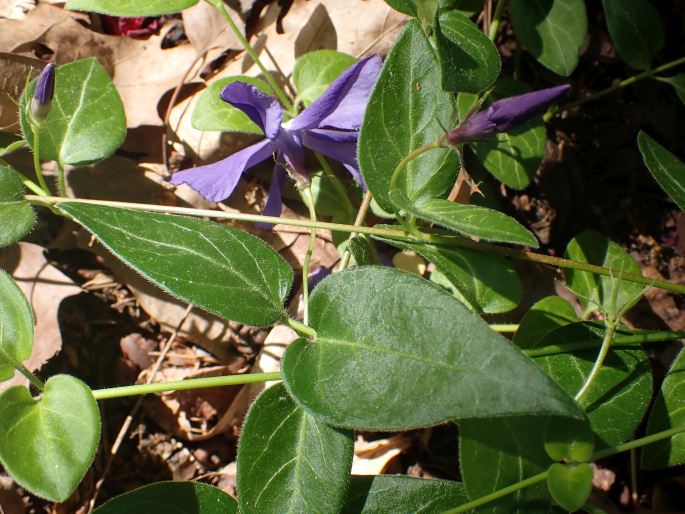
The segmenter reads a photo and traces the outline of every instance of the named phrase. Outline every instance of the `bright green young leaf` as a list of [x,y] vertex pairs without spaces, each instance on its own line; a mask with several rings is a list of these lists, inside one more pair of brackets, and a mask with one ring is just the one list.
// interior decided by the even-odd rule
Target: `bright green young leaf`
[[293,397],[317,418],[336,426],[374,430],[402,430],[439,423],[452,419],[501,416],[529,413],[582,417],[575,402],[565,394],[520,351],[446,291],[413,274],[390,268],[363,266],[332,275],[318,285],[310,300],[310,323],[318,334],[314,341],[301,339],[288,346],[282,362],[282,370],[285,383]]
[[669,151],[644,132],[640,131],[637,139],[639,148],[646,166],[656,181],[678,206],[681,210],[685,210],[685,164]]
[[100,419],[97,405],[88,386],[70,375],[55,375],[47,381],[42,396],[37,399],[32,398],[28,389],[22,386],[14,386],[0,394],[0,461],[17,483],[35,495],[56,502],[64,502],[76,488],[94,459],[100,435]]
[[558,296],[551,296],[542,299],[533,305],[520,322],[519,327],[513,338],[513,342],[522,349],[534,348],[539,347],[540,343],[544,336],[558,328],[574,322],[578,321],[574,308],[569,302]]
[[144,486],[111,499],[101,506],[93,511],[94,514],[238,514],[238,503],[230,496],[219,488],[199,482],[178,482],[159,482]]
[[239,443],[237,459],[237,476],[238,500],[241,512],[267,514],[338,512],[345,501],[350,475],[354,444],[353,433],[334,428],[313,417],[291,399],[281,383],[264,391],[253,404],[247,414]]
[[35,223],[36,215],[32,207],[24,198],[24,190],[19,173],[10,167],[0,164],[0,248],[16,242],[29,232]]
[[659,81],[670,84],[674,89],[681,102],[685,105],[685,73],[681,73],[671,77],[654,77]]
[[[451,94],[442,91],[440,66],[436,54],[419,23],[414,20],[409,22],[392,47],[369,101],[359,136],[359,163],[366,183],[380,207],[389,212],[394,212],[389,196],[389,185],[392,174],[402,159],[413,150],[434,141],[444,133],[443,127],[449,127],[454,124],[455,105]],[[399,187],[412,204],[429,198],[446,196],[453,186],[459,167],[457,154],[448,148],[431,150],[411,161],[400,181]]]
[[544,445],[545,451],[553,460],[558,461],[568,460],[569,461],[584,462],[589,460],[593,454],[594,446],[594,440],[592,431],[588,420],[579,421],[556,417],[549,417],[545,428]]
[[220,94],[223,88],[229,84],[236,81],[245,82],[255,86],[263,92],[268,94],[272,94],[270,87],[263,81],[259,79],[245,76],[233,76],[220,79],[210,85],[202,94],[194,107],[191,119],[192,126],[198,130],[209,131],[240,132],[254,134],[263,134],[262,130],[254,123],[248,117],[245,113],[220,99]]
[[659,15],[652,5],[650,0],[602,0],[603,7],[608,29],[617,51],[625,62],[634,69],[645,70],[651,68],[653,59],[661,49],[664,43],[664,34],[661,20]]
[[297,100],[302,102],[307,107],[323,93],[338,76],[357,61],[353,56],[332,50],[320,50],[312,52],[308,52],[298,59],[293,70],[293,80],[297,93]]
[[498,51],[493,42],[468,18],[458,12],[448,9],[437,16],[435,24],[436,38],[442,73],[442,86],[445,91],[477,93],[484,90],[494,83],[498,76],[501,68],[501,59]]
[[574,512],[581,508],[587,500],[592,489],[594,472],[591,466],[587,463],[573,464],[565,464],[555,463],[550,466],[547,478],[547,484],[550,494],[558,505],[570,512]]
[[467,502],[466,496],[463,484],[446,480],[424,479],[400,475],[358,476],[353,475],[345,504],[340,514],[384,514],[406,512],[421,514],[438,514]]
[[[600,311],[614,315],[637,302],[644,291],[644,286],[632,282],[622,281],[610,276],[599,276],[588,272],[566,269],[564,273],[568,286],[577,296],[584,310],[584,319],[592,312]],[[640,275],[641,271],[639,266],[631,256],[617,244],[595,231],[588,230],[581,233],[568,243],[564,257],[577,262],[588,263],[608,267],[620,272],[625,272]]]
[[149,280],[174,296],[222,317],[253,326],[267,326],[277,321],[284,313],[284,301],[292,284],[293,272],[285,260],[261,239],[233,227],[191,218],[79,203],[62,202],[57,207],[96,236],[101,243],[125,263]]
[[[674,428],[685,426],[685,351],[681,351],[672,366],[665,378],[660,391],[656,399],[647,424],[646,436]],[[642,454],[642,467],[646,469],[662,469],[675,466],[685,462],[685,433],[680,433],[671,438],[654,443],[645,447]]]
[[583,0],[511,0],[510,5],[511,17],[517,38],[539,62],[559,75],[568,76],[573,72],[577,65],[579,57],[579,51],[586,37],[588,25],[585,4]]
[[516,307],[521,298],[522,284],[516,272],[506,257],[466,249],[450,248],[427,244],[415,244],[383,239],[384,242],[402,249],[412,249],[434,264],[446,277],[462,299],[476,311],[490,314],[506,312],[510,311]]
[[132,17],[147,17],[180,12],[185,9],[197,4],[199,0],[147,0],[143,1],[137,0],[68,0],[65,7],[71,10],[79,10],[99,13],[113,16]]
[[[107,72],[95,58],[87,58],[57,67],[55,73],[55,91],[51,110],[40,131],[40,145],[39,152],[42,159],[60,161],[64,164],[80,165],[99,161],[109,156],[120,146],[126,135],[126,122],[123,104]],[[26,114],[26,106],[30,101],[36,86],[36,79],[28,85],[22,96],[20,114],[21,126],[29,144],[33,147],[33,133]]]
[[0,269],[0,382],[14,377],[14,365],[20,364],[31,356],[33,340],[33,315],[29,303],[15,282],[7,273]]

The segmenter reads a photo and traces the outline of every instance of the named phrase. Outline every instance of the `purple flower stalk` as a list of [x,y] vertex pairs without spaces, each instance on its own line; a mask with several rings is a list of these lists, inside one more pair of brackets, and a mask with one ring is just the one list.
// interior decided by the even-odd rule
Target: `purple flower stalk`
[[54,94],[55,74],[55,64],[49,63],[44,68],[37,79],[37,83],[31,103],[30,114],[33,121],[38,124],[42,123],[47,117],[50,111]]
[[470,116],[458,127],[446,134],[446,141],[453,146],[469,141],[479,140],[494,133],[505,132],[544,110],[565,95],[571,89],[568,84],[532,92],[495,101],[486,109]]
[[374,55],[357,62],[340,75],[320,97],[294,118],[284,123],[282,107],[275,98],[264,93],[254,86],[243,82],[232,82],[221,91],[221,99],[242,111],[264,131],[265,139],[241,150],[218,162],[175,173],[170,180],[173,185],[187,184],[209,201],[220,201],[229,197],[236,187],[240,176],[248,169],[274,155],[276,162],[264,214],[278,216],[282,211],[281,194],[288,172],[308,182],[304,160],[304,148],[309,149],[341,162],[363,189],[364,187],[356,157],[358,132],[371,91],[379,74],[382,63],[380,57]]

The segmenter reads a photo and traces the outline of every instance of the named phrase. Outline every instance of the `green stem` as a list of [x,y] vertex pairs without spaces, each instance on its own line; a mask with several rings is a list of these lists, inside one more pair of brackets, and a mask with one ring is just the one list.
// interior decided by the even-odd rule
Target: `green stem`
[[494,42],[498,33],[501,22],[502,17],[506,4],[506,0],[499,0],[496,7],[491,24],[488,36],[490,40]]
[[581,401],[588,392],[598,375],[605,359],[608,354],[615,332],[618,326],[618,320],[614,320],[607,323],[607,328],[597,357],[589,374],[585,382],[575,396],[575,399],[580,405]]
[[677,284],[663,280],[649,278],[611,268],[573,261],[567,259],[475,241],[454,235],[417,232],[410,233],[404,230],[387,228],[359,226],[308,220],[225,212],[212,210],[165,206],[100,200],[74,199],[50,196],[24,195],[27,201],[41,205],[51,205],[63,202],[78,203],[133,209],[144,211],[176,214],[246,222],[313,228],[349,233],[353,232],[386,238],[417,243],[429,243],[443,246],[470,249],[504,256],[519,260],[547,265],[560,268],[577,270],[667,290],[676,293],[685,294],[685,285]]
[[67,197],[66,190],[65,173],[64,168],[62,163],[58,159],[57,163],[58,173],[57,181],[57,185],[58,191],[60,196]]
[[315,338],[317,334],[315,330],[308,326],[292,318],[288,317],[284,317],[282,321],[288,325],[291,328],[300,334],[311,338]]
[[235,23],[226,9],[222,0],[214,2],[208,0],[208,2],[220,12],[227,22],[232,32],[242,45],[246,52],[259,68],[264,76],[265,79],[286,110],[293,113],[293,105],[282,87],[276,82],[274,78],[261,61],[259,57]]
[[520,325],[518,324],[489,324],[490,328],[496,332],[505,333],[515,333],[519,329]]
[[22,179],[22,184],[28,189],[36,193],[37,195],[42,196],[49,196],[49,192],[44,191],[39,185],[28,179],[24,179],[23,181]]
[[596,100],[637,82],[646,78],[650,78],[654,75],[685,63],[685,56],[678,59],[631,77],[622,81],[618,85],[614,86],[574,101],[560,107],[556,106],[552,107],[544,116],[544,121],[547,121],[560,112],[564,111],[583,104]]
[[[312,226],[309,241],[303,263],[302,278],[303,300],[303,311],[304,309],[303,319],[304,325],[308,325],[309,301],[309,288],[308,281],[309,269],[312,255],[316,241],[316,228]],[[309,212],[310,220],[313,222],[317,222],[313,194],[312,196],[311,185],[308,184],[303,190],[305,202]]]
[[36,376],[32,373],[20,363],[16,363],[14,367],[16,371],[20,373],[30,381],[38,390],[42,392],[44,390],[45,384]]
[[49,195],[50,190],[47,185],[43,176],[40,163],[40,156],[39,152],[40,146],[40,130],[36,127],[32,126],[33,134],[33,158],[34,168],[36,176],[38,183],[43,190]]
[[163,382],[101,389],[92,391],[93,397],[97,400],[101,400],[157,393],[197,389],[264,382],[281,379],[281,372],[271,372],[269,373],[255,373],[210,377],[177,381]]
[[614,447],[599,451],[592,455],[590,461],[596,461],[620,453],[651,444],[658,441],[672,437],[681,433],[685,432],[685,425],[677,427],[664,431],[637,439]]
[[324,173],[331,181],[338,194],[343,201],[345,201],[345,209],[352,213],[354,212],[354,208],[349,199],[347,192],[340,181],[331,168],[329,163],[325,156],[315,151],[315,155],[321,166]]
[[[372,199],[372,193],[368,190],[364,196],[363,200],[354,222],[354,226],[357,227],[361,226],[365,218]],[[351,251],[349,246],[350,242],[357,234],[356,232],[351,232],[347,241],[347,245],[345,249],[338,268],[338,271],[342,271],[346,269],[349,264],[351,256]]]

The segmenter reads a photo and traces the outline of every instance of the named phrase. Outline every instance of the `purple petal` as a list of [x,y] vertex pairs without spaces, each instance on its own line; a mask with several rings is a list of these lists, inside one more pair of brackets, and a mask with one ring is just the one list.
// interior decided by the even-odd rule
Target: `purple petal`
[[458,127],[447,134],[447,139],[454,145],[469,141],[481,139],[497,131],[497,125],[489,119],[489,110],[479,112],[469,117]]
[[280,103],[275,98],[264,93],[253,85],[243,82],[236,81],[229,84],[221,91],[221,99],[244,112],[251,120],[261,128],[268,139],[275,139],[280,131],[283,113]]
[[319,267],[308,275],[308,287],[310,291],[313,291],[314,289],[321,281],[332,273],[332,269],[325,267]]
[[530,118],[534,115],[544,110],[549,106],[568,93],[570,85],[565,85],[549,88],[495,101],[486,111],[489,115],[489,119],[497,125],[497,131],[502,132],[509,130],[511,127],[524,121]]
[[357,62],[340,75],[322,95],[300,114],[285,125],[292,130],[300,130],[318,127],[330,127],[351,130],[358,129],[361,125],[368,100],[380,72],[382,62],[379,56],[374,55]]
[[195,190],[207,200],[217,202],[228,198],[234,190],[243,172],[270,157],[276,149],[276,145],[268,139],[264,139],[231,155],[225,159],[212,164],[189,169],[174,174],[169,181],[174,185],[186,184]]
[[49,63],[43,69],[38,78],[31,104],[31,114],[34,121],[41,122],[46,119],[51,107],[51,103],[54,95],[55,77],[55,64]]
[[287,172],[283,166],[277,164],[274,168],[272,175],[269,192],[266,201],[262,214],[265,216],[273,216],[277,217],[281,215],[282,211],[282,192],[285,187],[288,176]]
[[303,132],[303,143],[307,148],[320,153],[343,164],[363,190],[367,190],[360,173],[357,160],[357,146],[358,132],[354,131],[341,131],[322,129],[311,129]]
[[281,164],[286,166],[290,170],[296,172],[304,177],[307,177],[306,168],[304,162],[304,148],[302,142],[300,133],[291,131],[283,127],[275,141],[278,148],[277,160]]

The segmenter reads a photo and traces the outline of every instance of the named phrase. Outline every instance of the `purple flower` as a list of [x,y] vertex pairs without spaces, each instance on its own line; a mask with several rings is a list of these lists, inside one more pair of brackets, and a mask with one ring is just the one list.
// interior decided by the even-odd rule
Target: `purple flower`
[[55,64],[49,63],[44,68],[37,79],[37,83],[31,103],[30,114],[33,121],[38,124],[42,123],[47,117],[51,108],[52,100],[54,95],[55,73]]
[[460,126],[446,134],[446,140],[452,145],[457,145],[469,141],[477,140],[498,132],[506,132],[514,126],[527,120],[564,96],[570,89],[570,85],[562,85],[495,101],[486,109],[468,117]]
[[281,193],[288,172],[308,182],[305,165],[305,147],[341,162],[360,185],[364,187],[356,158],[358,132],[371,91],[379,74],[382,63],[379,56],[371,56],[356,63],[341,74],[321,96],[297,116],[284,123],[282,107],[276,99],[262,92],[254,86],[246,83],[232,82],[221,91],[221,99],[241,110],[264,131],[266,138],[229,156],[219,162],[182,171],[173,175],[170,182],[175,185],[187,184],[209,201],[222,201],[232,194],[241,175],[250,168],[274,155],[276,163],[264,215],[281,215]]

